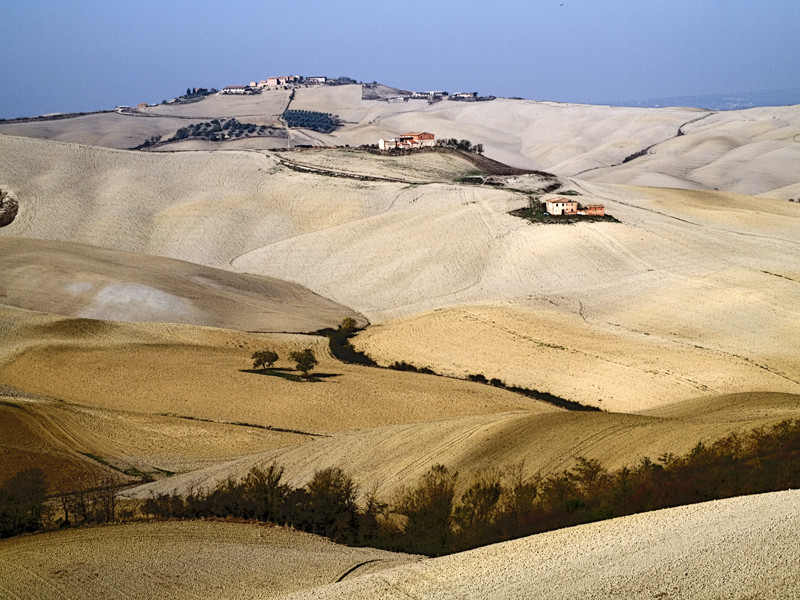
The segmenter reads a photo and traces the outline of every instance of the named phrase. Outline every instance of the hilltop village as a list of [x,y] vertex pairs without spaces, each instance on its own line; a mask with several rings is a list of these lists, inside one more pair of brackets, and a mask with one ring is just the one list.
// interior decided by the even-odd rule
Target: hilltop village
[[224,95],[252,95],[259,94],[266,90],[289,90],[304,87],[329,85],[334,86],[358,84],[364,86],[364,100],[376,99],[392,103],[414,100],[425,100],[430,104],[445,100],[467,102],[474,102],[495,100],[496,96],[481,96],[476,92],[460,92],[452,93],[442,90],[421,91],[395,90],[388,94],[375,91],[382,87],[378,82],[363,83],[345,76],[334,78],[322,76],[283,75],[281,76],[271,76],[265,79],[251,81],[243,85],[229,85],[224,87],[219,91],[213,90],[213,93]]

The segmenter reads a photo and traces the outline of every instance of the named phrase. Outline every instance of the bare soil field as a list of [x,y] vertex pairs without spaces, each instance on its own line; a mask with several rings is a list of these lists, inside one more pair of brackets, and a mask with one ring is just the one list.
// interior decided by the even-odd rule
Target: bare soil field
[[98,487],[109,479],[118,485],[131,485],[142,473],[155,478],[186,472],[233,460],[243,454],[255,453],[307,441],[306,436],[254,427],[208,422],[119,410],[110,410],[70,404],[62,401],[32,400],[23,396],[0,396],[0,454],[3,458],[0,470],[0,484],[15,474],[30,468],[42,469],[50,494]]
[[38,311],[85,318],[194,324],[254,331],[291,332],[309,332],[338,325],[345,318],[353,318],[363,326],[365,319],[353,311],[325,299],[298,285],[274,279],[214,269],[186,262],[77,244],[21,238],[0,237],[0,301],[7,305]]
[[[255,152],[143,154],[0,136],[0,146],[9,160],[4,179],[20,202],[19,215],[1,234],[68,241],[168,257],[293,282],[360,313],[383,327],[371,329],[359,342],[381,362],[406,361],[456,375],[479,373],[614,410],[638,410],[698,396],[760,390],[798,393],[800,366],[788,340],[798,337],[800,262],[800,204],[728,193],[641,188],[567,180],[582,202],[601,201],[622,223],[584,223],[573,226],[536,226],[507,213],[528,203],[523,194],[488,186],[385,183],[299,173],[280,165],[279,156]],[[343,152],[345,169],[363,173],[379,173],[383,162],[375,156]],[[438,157],[419,176],[439,178],[449,166]],[[426,164],[421,156],[397,158],[397,171]],[[479,342],[472,327],[485,333],[487,361],[471,350]],[[546,361],[568,368],[566,377]],[[488,317],[465,318],[485,310]]]
[[196,102],[167,104],[162,104],[141,109],[137,111],[147,115],[168,116],[206,120],[206,118],[233,117],[243,122],[272,125],[287,107],[291,92],[287,90],[265,90],[259,95],[230,95],[212,94]]
[[125,490],[124,497],[145,499],[154,494],[185,494],[192,490],[211,490],[231,477],[242,478],[254,467],[264,469],[274,463],[285,468],[285,479],[292,486],[301,487],[311,480],[316,470],[332,467],[344,468],[359,486],[362,495],[375,490],[387,502],[404,490],[412,488],[434,464],[443,464],[458,473],[457,494],[463,493],[478,473],[519,467],[526,477],[555,474],[576,465],[579,457],[597,460],[610,469],[636,466],[644,457],[653,460],[667,453],[686,454],[699,442],[708,444],[732,433],[742,433],[791,418],[800,418],[800,395],[754,394],[686,402],[670,410],[667,417],[656,412],[646,415],[580,412],[557,410],[524,411],[468,416],[337,433],[304,445],[285,446]]
[[319,537],[270,526],[217,522],[155,522],[108,526],[64,531],[0,541],[0,595],[23,600],[51,597],[78,599],[121,597],[133,599],[199,597],[241,599],[281,598],[287,594],[356,576],[418,561],[419,557],[370,549],[339,546]]
[[170,137],[180,128],[191,122],[185,119],[169,116],[151,118],[111,112],[86,115],[67,119],[14,123],[0,123],[0,134],[44,139],[72,143],[86,144],[118,149],[127,149],[137,147],[147,139],[160,134],[165,138]]
[[[596,321],[587,315],[588,322],[578,314],[545,308],[509,304],[505,305],[468,306],[443,309],[377,324],[359,335],[353,343],[383,365],[402,359],[416,365],[432,365],[443,374],[464,378],[473,373],[500,379],[507,384],[533,388],[611,411],[634,412],[691,398],[752,390],[772,390],[800,394],[799,375],[792,350],[781,347],[780,337],[764,355],[752,348],[748,354],[734,348],[731,334],[728,349],[711,343],[708,338],[694,342],[690,335],[677,336],[651,327],[632,328]],[[751,339],[756,343],[755,331]]]
[[315,149],[283,154],[279,157],[281,161],[298,167],[339,173],[346,176],[395,180],[412,183],[450,183],[460,178],[482,173],[473,164],[456,155],[437,152],[399,156],[372,154],[362,150],[350,149]]
[[498,599],[537,598],[565,599],[580,598],[691,598],[695,599],[744,598],[782,599],[792,597],[800,587],[797,529],[800,524],[800,491],[789,491],[731,499],[653,512],[560,530],[441,558],[432,559],[294,594],[290,598],[335,599],[384,598],[388,599],[423,598],[491,598]]
[[[247,334],[231,331],[154,324],[145,326],[74,319],[27,320],[22,312],[5,308],[0,326],[8,341],[0,360],[0,380],[23,391],[48,396],[83,406],[158,415],[165,414],[286,429],[317,434],[465,415],[505,412],[511,410],[552,410],[549,406],[510,392],[458,380],[343,364],[330,356],[325,338],[292,334]],[[251,353],[263,347],[273,348],[281,357],[275,367],[286,369],[295,367],[287,357],[291,351],[312,347],[320,362],[315,371],[322,381],[296,382],[279,376],[281,372],[269,374],[246,372],[252,368]]]

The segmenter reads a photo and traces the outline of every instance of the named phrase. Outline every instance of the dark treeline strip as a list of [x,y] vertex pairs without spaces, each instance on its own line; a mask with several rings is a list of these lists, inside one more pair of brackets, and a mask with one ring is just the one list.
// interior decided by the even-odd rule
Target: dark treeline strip
[[367,495],[361,508],[356,503],[358,491],[352,480],[339,467],[320,470],[304,488],[292,488],[280,482],[284,470],[274,464],[264,471],[255,468],[240,483],[229,480],[208,493],[192,493],[184,497],[164,495],[147,500],[143,510],[150,516],[168,518],[227,517],[268,521],[323,535],[341,543],[372,546],[395,551],[440,555],[565,527],[642,512],[724,498],[800,487],[800,419],[756,430],[746,435],[731,435],[708,446],[699,444],[685,456],[663,455],[655,461],[645,458],[636,467],[607,471],[597,461],[579,458],[575,467],[547,477],[524,477],[522,465],[477,475],[457,500],[458,474],[439,464],[429,469],[415,488],[404,492],[391,502],[382,502],[374,492]]
[[[91,489],[79,489],[71,491],[60,491],[56,497],[48,499],[46,492],[47,486],[45,476],[40,469],[34,468],[17,473],[0,488],[0,538],[57,528],[114,522],[118,516],[116,491],[118,487],[110,476],[96,481]],[[126,519],[132,517],[131,511],[124,511]],[[60,517],[56,519],[55,512],[60,512]]]
[[334,357],[343,362],[360,365],[374,367],[378,366],[376,362],[366,354],[355,349],[350,342],[350,339],[360,330],[355,320],[349,317],[344,319],[342,323],[336,329],[328,328],[317,331],[315,334],[328,337],[329,341],[329,347]]
[[469,380],[477,383],[481,383],[504,389],[569,410],[576,411],[602,411],[597,407],[583,404],[579,402],[566,399],[548,392],[542,392],[535,389],[531,389],[513,385],[508,385],[500,379],[496,378],[487,379],[483,374],[472,374],[468,376]]

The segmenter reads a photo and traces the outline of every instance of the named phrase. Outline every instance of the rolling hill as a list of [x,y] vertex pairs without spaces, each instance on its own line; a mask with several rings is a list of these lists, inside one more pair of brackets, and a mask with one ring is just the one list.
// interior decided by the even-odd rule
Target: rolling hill
[[[363,493],[376,489],[388,501],[439,462],[459,472],[460,490],[479,472],[521,464],[525,475],[558,473],[583,455],[613,469],[800,415],[800,246],[800,186],[800,107],[761,108],[725,113],[686,108],[648,109],[572,105],[505,99],[473,103],[365,100],[361,85],[311,87],[244,97],[213,96],[201,101],[51,120],[0,123],[0,185],[20,204],[16,217],[0,234],[0,484],[30,466],[44,470],[50,495],[113,481],[126,499],[209,488],[277,461],[291,485],[302,486],[321,468],[344,467]],[[294,532],[239,523],[136,523],[0,541],[0,590],[17,597],[124,595],[132,596],[299,597],[592,596],[714,597],[735,594],[779,598],[795,589],[797,493],[785,492],[641,515],[542,535],[435,560],[341,547]],[[510,169],[454,151],[389,156],[355,148],[412,129],[483,144],[487,156],[517,168]],[[271,135],[218,143],[190,140],[139,151],[125,150],[156,134],[167,137],[189,122],[225,117],[274,127]],[[582,203],[601,203],[619,222],[532,223],[510,212],[566,191]],[[342,363],[317,331],[348,318],[363,326],[351,343],[385,367],[401,362],[436,371],[437,375]],[[285,128],[279,117],[286,107],[337,114],[344,126],[330,134]],[[468,380],[477,375],[604,409],[600,412],[568,411],[508,389]],[[319,359],[317,381],[295,381],[289,352],[310,347]],[[264,347],[280,353],[276,369],[255,373],[250,356]],[[329,146],[285,152],[286,145]]]

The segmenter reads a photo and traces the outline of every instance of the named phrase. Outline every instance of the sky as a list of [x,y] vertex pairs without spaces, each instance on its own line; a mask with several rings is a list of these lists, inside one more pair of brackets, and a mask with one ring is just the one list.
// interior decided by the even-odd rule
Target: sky
[[609,103],[667,97],[731,93],[800,87],[800,0],[459,0],[278,0],[137,0],[125,3],[108,0],[0,0],[0,118],[105,109],[142,102],[154,103],[183,94],[188,87],[222,87],[285,74],[340,76],[412,90],[476,91],[483,95],[585,103]]

